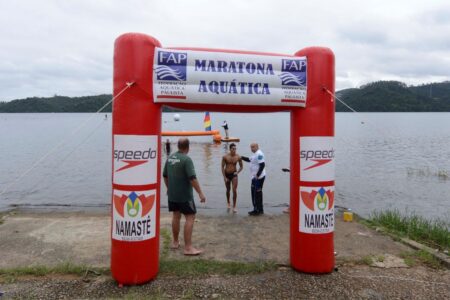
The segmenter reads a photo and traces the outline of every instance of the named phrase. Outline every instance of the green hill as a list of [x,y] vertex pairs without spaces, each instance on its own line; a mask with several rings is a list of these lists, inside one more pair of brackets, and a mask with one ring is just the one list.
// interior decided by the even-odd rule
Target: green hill
[[[37,113],[55,112],[59,113],[64,112],[96,112],[112,99],[112,95],[104,94],[95,96],[75,97],[57,96],[46,98],[40,98],[36,97],[17,100],[13,100],[9,102],[0,102],[0,113]],[[110,102],[101,112],[112,112],[112,107]],[[174,109],[167,107],[163,107],[163,111],[167,112],[176,111],[182,111],[180,110]]]
[[345,89],[337,92],[338,101],[336,101],[336,111],[351,111],[339,101],[339,99],[358,112],[450,112],[450,82],[435,83],[417,86],[408,86],[403,83],[395,81],[379,81],[364,85],[359,88]]
[[[403,83],[395,81],[379,81],[364,85],[359,88],[344,89],[337,92],[336,111],[341,112],[351,111],[340,102],[342,101],[358,112],[450,112],[450,81],[438,83],[424,84],[417,86],[408,86]],[[95,96],[75,97],[56,96],[47,98],[37,98],[37,97],[15,100],[8,102],[0,102],[0,113],[51,112],[96,112],[109,101],[111,100],[111,95],[104,94]],[[165,106],[162,111],[180,111]],[[111,103],[102,111],[105,112],[111,112]]]
[[[80,97],[74,97],[56,96],[48,98],[40,98],[36,97],[10,101],[11,102],[0,102],[0,112],[13,112],[17,113],[38,112],[96,112],[111,99],[111,95],[104,95]],[[102,111],[107,112],[111,112],[111,103]]]
[[430,98],[437,99],[441,99],[443,100],[450,101],[450,81],[445,81],[447,82],[429,84],[425,84],[418,86],[414,86],[410,88],[416,93]]

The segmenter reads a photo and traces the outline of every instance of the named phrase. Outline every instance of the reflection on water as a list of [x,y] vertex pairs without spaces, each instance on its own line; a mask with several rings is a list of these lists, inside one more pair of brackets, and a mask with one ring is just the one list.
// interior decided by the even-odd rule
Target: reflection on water
[[204,161],[205,172],[208,172],[209,168],[210,168],[211,164],[212,153],[211,148],[213,144],[211,144],[205,143],[202,147],[204,151],[204,157],[205,163]]
[[[450,218],[449,181],[444,176],[450,172],[450,113],[337,113],[336,118],[336,205],[348,207],[365,216],[376,209],[396,208],[402,211],[415,212],[423,216]],[[76,206],[90,210],[96,207],[108,207],[111,200],[111,116],[106,119],[101,113],[90,121],[83,130],[67,139],[65,143],[10,189],[0,198],[0,209],[16,206],[57,205],[66,209]],[[247,156],[251,154],[249,144],[256,141],[266,156],[266,167],[267,177],[264,186],[264,200],[267,213],[280,213],[289,201],[289,174],[281,172],[282,168],[289,167],[290,147],[290,113],[237,114],[211,113],[212,128],[223,130],[220,125],[226,119],[230,128],[230,135],[242,139],[237,145],[237,153]],[[0,114],[0,191],[19,176],[87,119],[91,118],[91,114]],[[198,177],[207,199],[207,204],[203,208],[207,214],[226,214],[225,186],[221,172],[221,159],[228,151],[228,143],[214,144],[211,137],[191,137],[190,155],[194,162]],[[203,113],[181,113],[180,122],[173,121],[173,114],[163,114],[163,130],[203,130]],[[249,165],[244,163],[244,171],[239,175],[238,198],[239,213],[244,215],[251,205]],[[170,137],[172,152],[177,150],[177,138]],[[161,204],[166,207],[165,186],[161,190]],[[163,149],[162,164],[167,157]]]

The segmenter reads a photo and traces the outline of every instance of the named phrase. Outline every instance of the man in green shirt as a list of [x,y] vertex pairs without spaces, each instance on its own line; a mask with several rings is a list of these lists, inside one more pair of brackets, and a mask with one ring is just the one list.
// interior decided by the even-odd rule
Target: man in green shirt
[[193,196],[193,187],[200,197],[200,202],[203,203],[207,200],[202,192],[198,181],[196,175],[192,159],[187,155],[189,151],[189,140],[186,138],[180,138],[178,142],[178,152],[171,154],[165,164],[163,174],[165,184],[167,188],[169,211],[173,213],[172,220],[172,227],[173,239],[171,248],[176,249],[180,247],[179,238],[181,214],[185,215],[184,238],[185,246],[184,255],[199,255],[202,251],[192,246],[192,234],[196,213],[196,209]]

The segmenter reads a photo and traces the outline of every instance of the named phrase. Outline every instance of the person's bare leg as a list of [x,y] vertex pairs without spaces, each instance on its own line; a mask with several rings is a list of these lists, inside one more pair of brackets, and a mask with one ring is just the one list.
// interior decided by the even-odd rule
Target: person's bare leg
[[171,247],[172,249],[176,249],[179,248],[180,243],[179,242],[180,222],[181,218],[181,213],[178,211],[174,211],[172,217],[172,229],[173,239]]
[[225,184],[226,186],[226,192],[227,204],[227,208],[229,209],[231,208],[230,199],[230,193],[231,185],[230,187],[231,183],[229,179]]
[[236,213],[237,211],[236,204],[237,206],[237,193],[238,181],[238,177],[236,176],[232,179],[233,195],[233,212]]
[[202,251],[193,247],[192,244],[192,236],[193,228],[195,220],[195,214],[187,214],[189,215],[185,215],[186,223],[185,221],[184,232],[184,239],[185,245],[184,254],[187,255],[197,255],[201,253],[202,253]]

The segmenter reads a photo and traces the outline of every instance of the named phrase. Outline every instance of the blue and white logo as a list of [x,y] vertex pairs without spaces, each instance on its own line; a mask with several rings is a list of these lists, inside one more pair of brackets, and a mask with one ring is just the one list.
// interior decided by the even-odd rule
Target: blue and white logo
[[306,86],[306,59],[282,59],[282,72],[279,76],[282,81],[282,85],[293,86]]
[[155,69],[157,77],[157,80],[172,81],[186,81],[187,53],[163,51],[159,51],[157,54],[157,65]]

